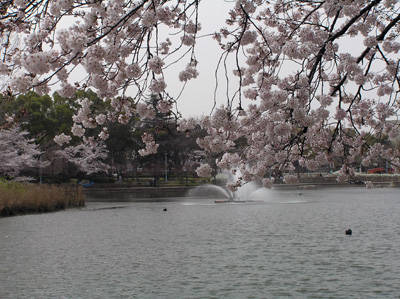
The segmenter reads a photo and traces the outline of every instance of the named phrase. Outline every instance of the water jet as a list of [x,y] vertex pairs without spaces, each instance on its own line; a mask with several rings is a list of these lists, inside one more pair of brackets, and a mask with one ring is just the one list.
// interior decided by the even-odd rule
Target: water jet
[[[213,198],[215,203],[238,203],[253,202],[255,201],[253,197],[256,196],[256,191],[265,190],[265,188],[261,188],[256,183],[251,182],[243,185],[244,186],[239,187],[237,191],[233,192],[226,188],[221,186],[209,184],[199,186],[191,190],[188,194],[189,197],[203,197]],[[263,196],[265,199],[265,194]]]

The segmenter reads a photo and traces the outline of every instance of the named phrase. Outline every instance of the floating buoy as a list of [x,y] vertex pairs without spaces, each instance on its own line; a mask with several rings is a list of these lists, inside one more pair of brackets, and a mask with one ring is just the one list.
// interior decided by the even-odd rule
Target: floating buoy
[[347,229],[345,232],[346,235],[352,235],[352,230],[351,229]]

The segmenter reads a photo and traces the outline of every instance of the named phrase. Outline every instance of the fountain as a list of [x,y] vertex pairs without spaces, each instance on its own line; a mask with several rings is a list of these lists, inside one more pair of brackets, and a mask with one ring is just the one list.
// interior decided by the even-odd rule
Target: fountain
[[227,200],[231,200],[231,202],[234,198],[234,197],[233,193],[229,190],[223,187],[216,185],[210,184],[206,184],[204,185],[198,186],[193,189],[189,191],[188,196],[191,197],[203,197],[208,196],[206,197],[221,198]]
[[[215,199],[213,203],[237,203],[252,202],[256,200],[253,198],[253,194],[262,190],[267,190],[252,182],[250,182],[245,184],[240,187],[234,192],[224,187],[218,185],[208,184],[202,185],[195,188],[191,190],[188,194],[189,197],[211,197]],[[238,179],[230,173],[224,173],[220,175],[220,179],[225,180],[224,184],[231,181],[235,181]],[[265,192],[263,192],[264,197],[265,199]]]
[[215,203],[240,203],[249,202],[264,201],[267,195],[267,189],[260,187],[254,182],[249,182],[240,187],[239,187],[237,191],[233,192],[221,186],[209,184],[198,186],[188,192],[188,197],[203,197],[213,198]]
[[207,184],[195,187],[194,189],[190,190],[187,197],[208,198],[213,200],[213,204],[226,203],[245,203],[249,202],[258,203],[287,204],[295,204],[308,202],[303,195],[307,191],[297,192],[292,189],[272,190],[261,186],[255,182],[249,182],[242,185],[234,192],[222,186],[224,186],[231,182],[237,182],[240,178],[240,174],[229,172],[217,175],[217,180],[222,185]]
[[[282,204],[297,204],[309,202],[310,201],[305,199],[304,191],[300,192],[291,190],[272,190],[260,186],[252,181],[239,187],[237,191],[232,192],[224,187],[218,185],[208,184],[196,187],[189,192],[186,196],[191,197],[205,199],[205,198],[212,199],[214,205],[224,203],[228,204],[249,203],[259,203]],[[191,205],[199,203],[187,203]],[[208,205],[211,203],[202,203],[203,204]]]

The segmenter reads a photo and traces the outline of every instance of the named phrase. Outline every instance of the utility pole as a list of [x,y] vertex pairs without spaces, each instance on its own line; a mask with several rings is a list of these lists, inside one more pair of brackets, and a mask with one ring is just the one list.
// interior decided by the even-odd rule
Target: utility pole
[[168,180],[168,155],[169,154],[165,153],[165,182],[169,181]]
[[39,183],[42,184],[42,170],[43,172],[42,167],[42,155],[40,155],[39,158]]

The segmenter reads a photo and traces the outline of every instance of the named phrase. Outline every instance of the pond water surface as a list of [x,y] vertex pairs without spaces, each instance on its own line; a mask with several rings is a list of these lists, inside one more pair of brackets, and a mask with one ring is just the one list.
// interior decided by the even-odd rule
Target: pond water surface
[[[400,189],[343,188],[299,191],[264,191],[257,193],[255,202],[228,204],[215,204],[212,198],[184,198],[160,202],[88,203],[86,207],[48,214],[20,216],[0,219],[0,298],[291,298],[400,298]],[[346,236],[344,232],[350,227],[354,235]]]

